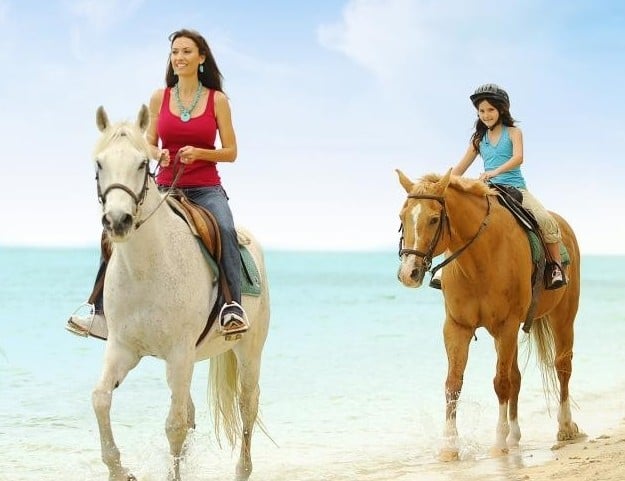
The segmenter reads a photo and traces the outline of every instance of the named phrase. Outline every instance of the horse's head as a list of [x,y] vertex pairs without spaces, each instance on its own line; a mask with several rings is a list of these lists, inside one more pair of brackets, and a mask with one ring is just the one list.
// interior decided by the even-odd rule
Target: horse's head
[[147,193],[149,178],[149,146],[144,136],[149,120],[147,107],[142,104],[136,122],[122,122],[111,124],[103,107],[97,108],[96,119],[97,125],[102,134],[96,145],[94,152],[98,196],[102,206],[102,224],[110,239],[117,242],[125,240],[137,224],[140,208]]
[[407,287],[421,287],[425,273],[429,271],[433,257],[441,254],[445,249],[444,240],[442,235],[445,223],[446,213],[444,195],[450,181],[451,169],[443,177],[431,174],[424,177],[418,182],[414,184],[401,170],[396,170],[399,176],[400,183],[406,191],[408,195],[400,212],[401,229],[402,233],[399,249],[399,254],[401,263],[398,272],[398,279]]

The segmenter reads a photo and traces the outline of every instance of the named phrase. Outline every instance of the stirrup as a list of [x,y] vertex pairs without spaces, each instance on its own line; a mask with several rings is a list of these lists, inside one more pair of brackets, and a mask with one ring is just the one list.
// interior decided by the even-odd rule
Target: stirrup
[[438,269],[431,277],[431,279],[429,283],[429,287],[430,287],[441,290],[442,288],[441,278],[442,276],[442,269]]
[[440,279],[437,278],[433,276],[432,277],[429,283],[429,287],[431,287],[437,289],[442,289],[442,285]]
[[[564,271],[560,265],[554,262],[550,267],[547,280],[545,289],[549,290],[553,290],[558,289],[562,287],[567,284],[566,277]],[[555,279],[553,278],[557,276],[556,270],[560,274],[559,278]]]
[[[220,310],[219,315],[219,320],[221,333],[227,341],[240,339],[243,333],[249,329],[249,323],[244,308],[238,303],[234,301],[233,302],[224,304]],[[237,307],[241,311],[242,316],[237,313],[224,313],[228,308]],[[229,317],[224,323],[224,316]]]
[[[108,328],[104,314],[96,312],[95,306],[89,303],[84,303],[70,316],[65,325],[65,329],[69,332],[80,337],[92,337],[102,340],[106,340],[108,336]],[[88,313],[84,315],[78,314],[79,311],[83,310],[86,306],[88,309]]]
[[[95,306],[89,302],[85,302],[78,307],[70,316],[66,323],[65,329],[69,332],[80,337],[88,337],[92,327],[95,316]],[[72,320],[77,316],[77,313],[85,307],[89,308],[89,313],[84,316],[78,316],[87,321],[86,328]]]

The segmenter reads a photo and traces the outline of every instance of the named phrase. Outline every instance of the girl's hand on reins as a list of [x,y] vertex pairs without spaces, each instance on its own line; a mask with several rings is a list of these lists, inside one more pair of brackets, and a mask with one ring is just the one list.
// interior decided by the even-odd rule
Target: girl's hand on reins
[[495,176],[495,175],[492,171],[488,171],[481,174],[480,173],[479,180],[486,182],[488,182],[491,178]]

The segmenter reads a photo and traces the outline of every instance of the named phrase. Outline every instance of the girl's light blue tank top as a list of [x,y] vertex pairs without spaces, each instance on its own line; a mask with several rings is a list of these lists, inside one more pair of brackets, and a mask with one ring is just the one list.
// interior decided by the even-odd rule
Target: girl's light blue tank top
[[[507,126],[503,126],[502,132],[497,144],[492,145],[488,138],[488,133],[486,133],[480,143],[480,156],[482,157],[485,171],[493,170],[501,166],[511,158],[513,153],[513,148]],[[496,176],[491,179],[492,183],[510,185],[519,188],[526,189],[526,184],[519,165],[517,167]]]

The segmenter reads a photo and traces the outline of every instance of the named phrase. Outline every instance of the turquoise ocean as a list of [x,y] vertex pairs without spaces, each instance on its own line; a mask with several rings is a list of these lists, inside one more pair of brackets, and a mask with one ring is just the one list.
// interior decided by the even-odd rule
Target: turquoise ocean
[[[493,341],[483,329],[472,343],[458,417],[462,448],[460,462],[441,464],[436,457],[444,426],[444,383],[446,363],[442,339],[443,304],[441,292],[425,287],[411,291],[396,280],[398,261],[396,252],[302,252],[268,251],[266,255],[272,302],[271,328],[264,353],[261,380],[261,416],[272,439],[257,430],[252,444],[253,480],[274,481],[333,480],[508,480],[516,468],[555,459],[556,408],[544,398],[540,375],[532,357],[524,369],[520,403],[521,447],[503,458],[489,459],[497,415],[497,400],[492,388],[495,361]],[[99,437],[91,403],[91,391],[99,375],[104,343],[75,337],[63,330],[67,317],[87,298],[100,254],[94,249],[0,248],[0,481],[104,480],[109,475],[100,459]],[[625,414],[625,348],[625,257],[584,256],[582,260],[582,297],[576,323],[576,337],[571,390],[574,419],[591,440],[620,424]],[[165,480],[169,459],[164,426],[170,400],[162,361],[146,357],[113,395],[112,423],[123,461],[141,481]],[[232,479],[238,452],[216,444],[206,403],[208,362],[196,364],[192,390],[197,410],[197,429],[190,434],[188,454],[183,466],[183,479],[190,481]]]

